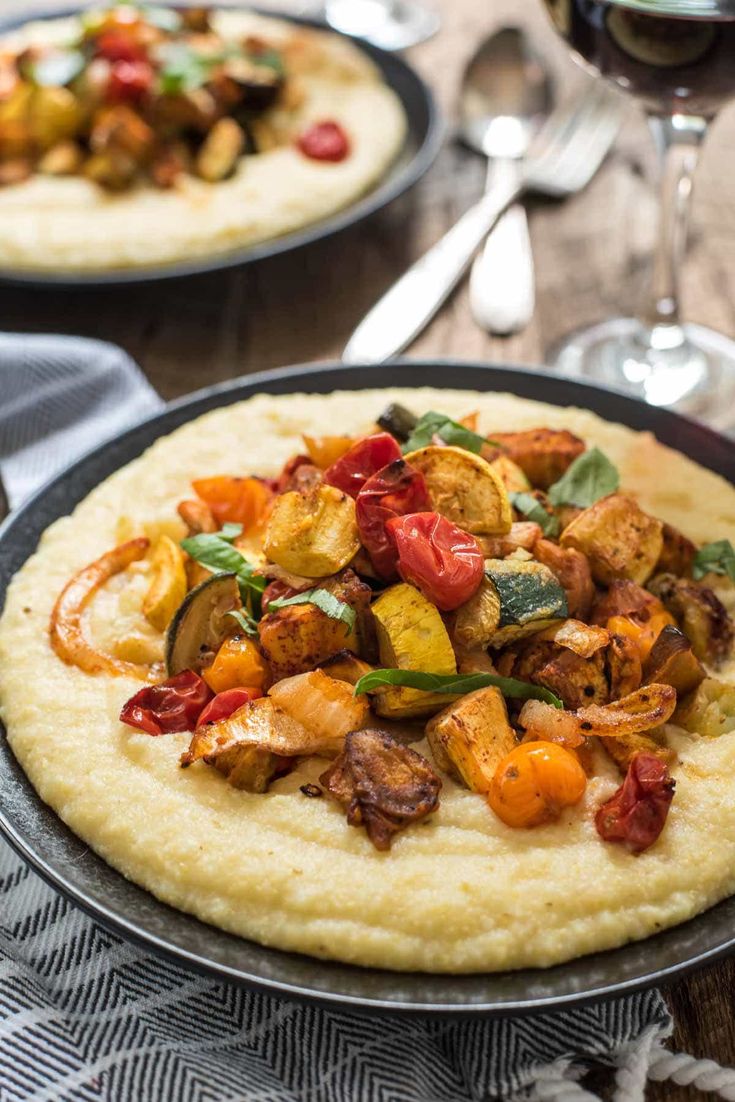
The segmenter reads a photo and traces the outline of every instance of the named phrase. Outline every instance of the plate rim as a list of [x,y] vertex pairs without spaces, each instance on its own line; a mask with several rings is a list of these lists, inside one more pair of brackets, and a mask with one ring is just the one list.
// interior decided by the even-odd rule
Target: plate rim
[[[348,367],[338,362],[299,365],[256,373],[206,387],[178,399],[118,435],[101,442],[51,478],[0,526],[0,553],[7,539],[49,492],[70,483],[65,510],[72,510],[90,489],[74,490],[74,474],[114,448],[124,451],[137,435],[149,439],[113,469],[131,461],[158,438],[149,431],[160,422],[162,436],[211,409],[219,408],[262,392],[280,393],[309,392],[309,381],[320,380],[316,392],[396,385],[385,373],[417,372],[416,386],[432,385],[425,382],[426,369],[456,369],[476,374],[475,387],[490,392],[505,392],[513,382],[522,390],[539,389],[535,399],[561,405],[582,404],[568,401],[567,392],[610,399],[645,420],[654,415],[686,427],[709,449],[713,441],[723,446],[735,473],[735,442],[693,420],[665,411],[655,411],[617,391],[523,366],[441,358],[403,358],[385,366]],[[487,1002],[427,1001],[350,994],[302,985],[243,971],[222,962],[207,959],[140,926],[79,889],[32,847],[34,843],[17,828],[4,806],[4,788],[0,782],[0,832],[12,847],[46,882],[106,928],[140,946],[214,979],[241,984],[274,996],[312,1002],[342,1011],[451,1018],[542,1014],[615,998],[670,982],[735,952],[735,931],[720,943],[660,968],[652,964],[632,978],[590,986],[582,991],[494,1001],[490,992]],[[315,960],[320,968],[383,977],[397,985],[412,977],[446,987],[469,980],[486,981],[489,990],[497,976],[550,976],[554,969],[529,969],[514,973],[435,974],[394,972]],[[622,954],[632,946],[651,945],[672,932],[705,922],[710,914],[728,904],[727,899],[684,923],[640,941],[567,962],[583,968],[588,960]],[[50,812],[58,829],[71,833],[60,818],[44,804],[18,765],[28,799]],[[176,911],[139,886],[133,885],[165,910],[221,934],[186,912]],[[237,938],[264,955],[316,960]],[[472,389],[469,383],[456,383],[448,370],[444,389]],[[3,727],[0,723],[0,741],[4,753],[11,757]],[[126,878],[94,854],[116,878]],[[4,601],[6,586],[0,577],[0,601]],[[35,542],[24,550],[26,557],[35,550]],[[727,479],[728,473],[710,467]]]
[[[407,163],[392,176],[391,169],[366,193],[358,196],[353,202],[322,219],[287,233],[227,252],[145,267],[109,268],[74,271],[59,269],[40,271],[0,266],[0,283],[5,286],[79,289],[175,281],[195,276],[236,269],[304,248],[332,237],[372,216],[402,196],[418,183],[433,165],[441,149],[448,127],[433,91],[414,66],[402,56],[335,30],[320,20],[301,15],[262,9],[258,5],[238,2],[226,5],[231,11],[241,9],[332,34],[351,43],[377,65],[387,84],[399,97],[408,121],[409,137],[411,132],[411,112],[386,73],[392,70],[403,79],[413,83],[426,115],[426,128],[419,145]],[[72,17],[90,5],[71,5],[57,10],[41,9],[22,16],[19,12],[0,17],[0,36],[19,28],[28,23]],[[178,6],[192,6],[197,0],[179,0]],[[160,6],[174,6],[172,0],[160,0]]]

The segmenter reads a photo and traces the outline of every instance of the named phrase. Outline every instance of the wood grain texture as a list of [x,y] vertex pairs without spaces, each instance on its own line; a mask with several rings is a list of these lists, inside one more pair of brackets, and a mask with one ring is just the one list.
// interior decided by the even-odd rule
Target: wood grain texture
[[[46,291],[1,288],[0,321],[5,330],[79,333],[119,342],[136,358],[160,392],[168,399],[210,383],[275,366],[336,358],[367,308],[421,252],[431,245],[480,194],[485,172],[479,159],[456,144],[451,126],[463,65],[482,36],[504,23],[525,24],[554,69],[560,95],[580,79],[562,44],[555,39],[536,0],[440,0],[444,24],[440,36],[410,52],[410,59],[431,83],[450,122],[447,143],[434,169],[414,191],[368,222],[319,245],[242,270],[141,288]],[[471,319],[466,288],[461,289],[409,352],[418,356],[446,355],[533,365],[543,362],[545,351],[572,329],[634,308],[644,290],[655,221],[655,202],[651,185],[653,154],[643,120],[633,107],[612,156],[585,192],[563,204],[533,200],[529,205],[538,284],[537,314],[527,332],[506,340],[492,339],[477,329]],[[716,123],[704,152],[698,181],[690,250],[682,280],[685,316],[735,336],[735,109],[729,109]],[[674,1044],[679,1049],[735,1066],[734,964],[728,963],[700,973],[671,989],[667,995],[677,1022]],[[70,0],[4,0],[2,13],[68,7]],[[649,1099],[685,1102],[705,1096],[670,1085],[651,1085]],[[595,1074],[594,1087],[609,1095],[611,1074]]]

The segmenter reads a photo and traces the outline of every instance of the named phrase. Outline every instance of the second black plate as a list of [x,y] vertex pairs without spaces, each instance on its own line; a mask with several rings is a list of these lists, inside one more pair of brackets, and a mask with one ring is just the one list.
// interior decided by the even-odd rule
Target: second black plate
[[[426,173],[439,151],[443,129],[432,92],[415,71],[401,58],[364,42],[355,43],[379,68],[384,80],[400,99],[407,118],[407,135],[401,152],[384,177],[368,193],[334,214],[300,229],[253,245],[162,265],[110,268],[82,271],[60,269],[45,271],[13,268],[0,264],[0,281],[23,285],[81,287],[146,282],[177,278],[245,265],[317,242],[361,221],[378,211],[408,190]],[[324,25],[315,21],[278,12],[279,19],[324,30]],[[10,19],[0,19],[0,35],[29,20],[16,15]],[[78,9],[34,14],[33,19],[56,18],[73,15]]]

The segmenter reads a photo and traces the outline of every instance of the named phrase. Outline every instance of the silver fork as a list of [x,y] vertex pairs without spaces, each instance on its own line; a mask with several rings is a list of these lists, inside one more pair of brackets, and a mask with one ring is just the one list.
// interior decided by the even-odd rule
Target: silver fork
[[558,198],[568,196],[584,187],[596,172],[617,135],[624,107],[621,98],[601,84],[595,84],[571,104],[556,110],[534,140],[525,163],[522,181],[511,183],[503,181],[466,212],[458,222],[391,287],[369,312],[354,332],[343,353],[343,361],[348,364],[382,363],[406,348],[422,331],[448,297],[469,267],[475,254],[504,210],[525,191],[536,191]]

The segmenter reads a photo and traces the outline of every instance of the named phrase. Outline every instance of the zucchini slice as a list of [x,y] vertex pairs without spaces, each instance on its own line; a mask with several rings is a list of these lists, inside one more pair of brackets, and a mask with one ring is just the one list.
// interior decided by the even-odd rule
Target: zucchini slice
[[214,656],[225,639],[236,631],[236,621],[226,613],[242,607],[237,579],[234,573],[218,573],[210,576],[189,592],[172,619],[166,635],[166,668],[169,677],[188,669],[199,672],[212,661]]
[[494,589],[499,603],[499,615],[498,626],[491,640],[491,647],[498,648],[548,627],[567,617],[568,611],[565,591],[549,568],[535,560],[490,559],[485,562],[486,577]]
[[464,530],[474,535],[503,535],[510,531],[513,518],[509,496],[501,478],[485,459],[460,447],[429,445],[404,456],[407,463],[421,472],[424,476],[434,509]]

